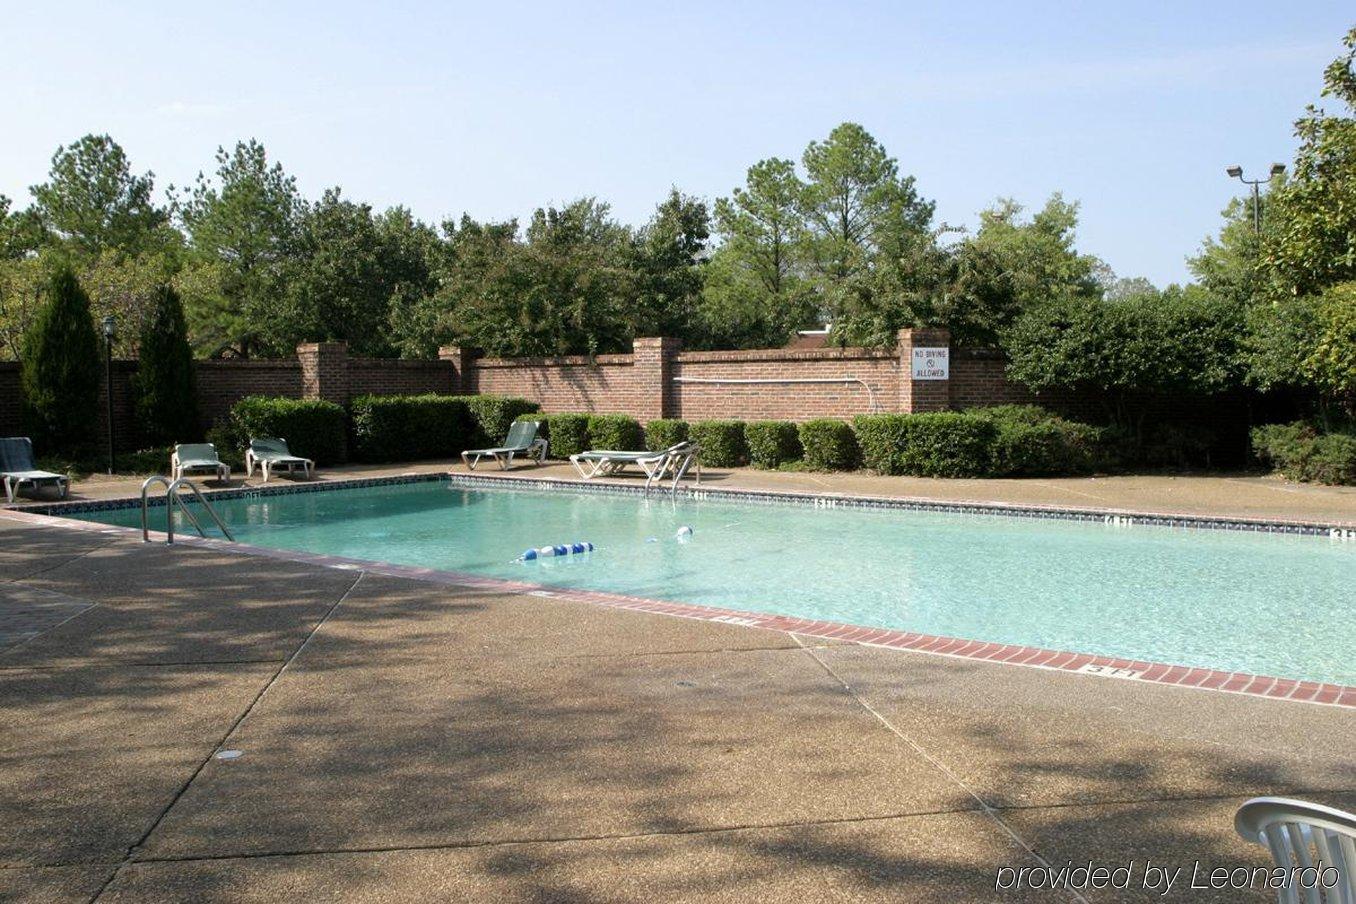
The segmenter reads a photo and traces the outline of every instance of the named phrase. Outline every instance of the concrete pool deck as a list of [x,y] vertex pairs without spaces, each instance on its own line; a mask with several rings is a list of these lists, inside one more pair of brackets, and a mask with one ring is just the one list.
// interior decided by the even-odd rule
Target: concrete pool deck
[[[994,891],[999,869],[1087,862],[1184,867],[1170,900],[1249,900],[1238,892],[1186,889],[1193,866],[1265,865],[1266,854],[1233,834],[1232,814],[1247,797],[1280,793],[1356,810],[1356,716],[1348,710],[897,652],[735,625],[678,619],[479,587],[459,587],[188,546],[145,545],[122,536],[14,521],[0,512],[0,812],[0,901],[483,900],[1081,900],[1070,893]],[[1087,900],[1164,900],[1137,875],[1131,891],[1081,892]]]

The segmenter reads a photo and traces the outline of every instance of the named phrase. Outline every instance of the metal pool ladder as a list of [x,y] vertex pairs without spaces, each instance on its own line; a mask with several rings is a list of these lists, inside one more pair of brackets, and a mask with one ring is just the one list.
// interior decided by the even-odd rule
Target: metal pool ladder
[[172,481],[160,474],[145,479],[141,489],[141,522],[144,542],[150,542],[148,524],[148,494],[151,486],[158,483],[165,486],[166,530],[167,544],[174,544],[174,530],[173,515],[176,502],[183,515],[202,537],[208,537],[197,518],[179,495],[180,487],[187,487],[209,515],[227,540],[234,541],[233,536],[212,507],[197,485],[187,478],[181,477]]

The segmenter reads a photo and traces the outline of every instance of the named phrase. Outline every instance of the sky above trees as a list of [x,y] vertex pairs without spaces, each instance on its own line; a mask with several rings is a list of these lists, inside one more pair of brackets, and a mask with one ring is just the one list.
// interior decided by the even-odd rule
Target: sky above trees
[[526,220],[538,205],[588,196],[606,198],[621,221],[642,225],[672,186],[711,202],[743,184],[748,163],[801,149],[844,121],[862,122],[917,181],[918,194],[937,203],[936,221],[978,227],[980,212],[1002,194],[1037,210],[1054,191],[1080,203],[1079,245],[1126,277],[1145,276],[1160,285],[1188,277],[1185,260],[1218,225],[1218,213],[1242,187],[1223,176],[1223,166],[1237,162],[1253,174],[1294,156],[1293,120],[1321,88],[1320,73],[1352,21],[1348,3],[1127,5],[1005,4],[928,5],[690,4],[653,11],[634,4],[520,7],[334,3],[238,5],[229,12],[138,4],[65,4],[58,20],[40,4],[7,9],[0,58],[0,193],[19,199],[45,179],[52,149],[89,133],[115,135],[140,171],[154,170],[156,190],[190,186],[218,147],[257,137],[313,199],[335,183],[379,209],[402,203],[428,222],[468,213],[480,221]]

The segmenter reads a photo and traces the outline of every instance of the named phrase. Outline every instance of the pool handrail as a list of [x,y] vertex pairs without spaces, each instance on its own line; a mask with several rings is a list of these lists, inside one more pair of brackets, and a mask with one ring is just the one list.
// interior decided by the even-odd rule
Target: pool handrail
[[141,523],[143,534],[143,542],[150,542],[148,523],[148,494],[151,486],[158,483],[165,486],[166,528],[166,543],[171,546],[174,541],[173,510],[176,501],[184,516],[203,538],[208,537],[198,519],[179,496],[180,487],[186,486],[191,490],[197,500],[209,514],[226,539],[234,542],[234,537],[196,484],[186,477],[180,477],[171,481],[162,475],[153,475],[144,481],[141,488]]

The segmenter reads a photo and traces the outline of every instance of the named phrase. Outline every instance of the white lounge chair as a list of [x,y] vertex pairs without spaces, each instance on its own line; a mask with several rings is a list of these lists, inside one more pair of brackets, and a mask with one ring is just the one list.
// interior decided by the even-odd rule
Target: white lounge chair
[[220,460],[212,443],[201,443],[197,444],[176,444],[171,459],[172,479],[179,479],[187,473],[207,471],[213,474],[219,482],[229,483],[231,475],[231,468]]
[[697,481],[700,482],[700,467],[697,455],[699,448],[693,442],[685,441],[660,451],[650,452],[607,450],[592,450],[570,456],[570,461],[582,478],[588,480],[598,476],[609,476],[619,474],[629,466],[636,465],[643,471],[647,479],[647,486],[679,468],[684,472],[695,463],[697,468]]
[[1262,797],[1247,801],[1236,814],[1235,827],[1240,836],[1251,842],[1263,844],[1269,847],[1275,866],[1288,871],[1316,867],[1320,860],[1324,868],[1332,867],[1337,873],[1336,886],[1313,889],[1293,885],[1278,890],[1278,904],[1320,904],[1324,902],[1351,904],[1356,901],[1356,815],[1332,808],[1293,799]]
[[530,457],[535,451],[538,465],[543,464],[547,453],[548,446],[546,440],[537,436],[540,424],[536,421],[518,421],[513,423],[502,447],[463,451],[460,456],[470,470],[474,470],[483,457],[493,457],[505,471],[512,466],[515,455],[524,454]]
[[312,476],[314,465],[313,460],[292,455],[285,440],[280,438],[251,438],[245,454],[247,476],[252,476],[256,465],[262,469],[263,481],[267,482],[276,468],[282,465],[290,474],[300,467],[308,479]]
[[69,491],[69,478],[65,475],[36,469],[31,440],[27,437],[0,438],[0,473],[7,502],[12,503],[20,486],[29,485],[36,489],[42,486],[55,485],[61,498],[66,498]]

